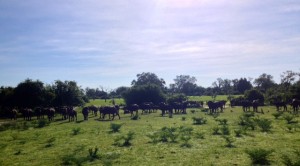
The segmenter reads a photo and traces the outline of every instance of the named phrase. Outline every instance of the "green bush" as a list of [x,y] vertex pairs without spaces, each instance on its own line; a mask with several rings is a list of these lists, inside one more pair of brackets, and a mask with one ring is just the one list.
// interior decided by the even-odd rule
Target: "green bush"
[[272,121],[268,119],[260,118],[256,118],[258,119],[255,119],[256,124],[260,127],[262,132],[269,132],[271,130],[272,126]]
[[286,114],[282,117],[287,121],[288,124],[294,123],[298,123],[295,121],[294,120],[295,116],[290,114]]
[[270,165],[270,160],[268,158],[271,154],[272,152],[273,154],[273,150],[267,150],[260,148],[257,148],[253,149],[248,149],[245,151],[249,156],[252,162],[252,164],[269,165]]
[[192,118],[193,120],[193,124],[195,125],[199,125],[206,124],[207,120],[206,118],[202,117],[194,117]]
[[276,112],[272,114],[275,118],[276,119],[277,119],[281,116],[282,116],[283,113],[281,112]]
[[298,149],[299,150],[294,150],[293,154],[283,154],[281,158],[282,158],[283,162],[284,165],[289,166],[300,166],[300,150]]
[[225,147],[230,147],[228,148],[234,147],[233,143],[235,142],[234,138],[233,138],[229,136],[223,136],[224,140],[225,138],[226,143]]
[[205,137],[205,133],[201,132],[197,132],[196,134],[195,132],[195,137],[198,139],[204,139]]
[[111,123],[110,126],[111,132],[114,133],[119,132],[122,125],[122,124]]
[[218,123],[219,121],[219,125],[227,125],[228,120],[226,119],[215,119]]
[[139,114],[134,115],[132,118],[131,116],[131,120],[139,120],[140,118]]
[[238,137],[242,137],[243,130],[241,129],[236,129],[238,130],[234,130],[235,136]]
[[39,119],[37,122],[37,128],[42,128],[48,125],[50,123],[45,119]]
[[218,135],[222,133],[218,132],[220,131],[220,128],[217,126],[212,128],[213,132],[212,134],[214,135]]
[[99,149],[97,147],[93,148],[95,149],[91,148],[88,150],[89,154],[88,156],[89,160],[89,161],[93,161],[100,158],[101,157],[97,154]]
[[230,135],[230,131],[228,126],[226,125],[224,125],[220,128],[221,130],[222,135]]
[[72,131],[73,136],[74,135],[78,135],[80,133],[81,129],[80,127],[76,127],[78,128],[73,128]]
[[133,140],[134,136],[135,133],[131,131],[130,131],[125,135],[121,135],[123,136],[117,137],[114,141],[116,142],[113,144],[121,147],[126,146],[130,146],[132,145],[131,141]]

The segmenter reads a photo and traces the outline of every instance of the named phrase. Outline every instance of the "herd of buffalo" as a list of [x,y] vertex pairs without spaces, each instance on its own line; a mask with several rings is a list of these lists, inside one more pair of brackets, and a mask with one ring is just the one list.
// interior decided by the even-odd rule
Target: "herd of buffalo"
[[[90,112],[96,117],[99,111],[101,120],[105,119],[105,116],[108,115],[110,119],[114,120],[115,116],[118,116],[120,120],[119,110],[122,109],[124,110],[124,114],[129,113],[133,116],[138,114],[138,111],[141,110],[143,114],[155,112],[158,110],[161,110],[161,115],[169,114],[170,115],[174,113],[177,114],[187,114],[186,109],[190,107],[203,107],[203,102],[189,101],[184,102],[174,102],[170,104],[163,102],[158,104],[154,104],[151,102],[147,102],[140,104],[133,104],[125,106],[120,106],[116,105],[112,106],[102,106],[98,107],[93,105],[91,106],[87,106],[82,108],[82,112],[84,120],[88,120],[89,114]],[[45,107],[47,108],[38,107],[34,109],[29,108],[15,109],[9,109],[9,118],[16,120],[19,113],[23,116],[24,120],[31,120],[34,115],[39,119],[43,119],[47,117],[49,121],[53,121],[56,114],[61,114],[61,120],[77,121],[77,112],[73,106],[64,106],[62,107]],[[262,105],[258,100],[248,101],[250,100],[230,100],[230,107],[237,106],[241,106],[244,112],[249,111],[252,106],[254,112],[258,112],[258,107]],[[297,113],[300,106],[300,99],[293,99],[290,103],[284,102],[274,102],[273,105],[277,107],[278,112],[283,107],[283,111],[287,111],[287,106],[291,105],[293,112]],[[209,101],[206,103],[209,111],[209,113],[223,112],[225,108],[226,103],[225,99],[221,101]]]

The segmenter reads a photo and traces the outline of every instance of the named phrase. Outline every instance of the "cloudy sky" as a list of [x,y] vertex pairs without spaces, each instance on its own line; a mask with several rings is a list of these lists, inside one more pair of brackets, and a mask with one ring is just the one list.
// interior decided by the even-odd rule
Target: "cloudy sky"
[[128,87],[137,74],[144,72],[153,72],[170,84],[177,75],[189,75],[197,77],[197,84],[206,87],[210,86],[218,77],[232,79],[244,77],[256,78],[263,73],[272,74],[277,83],[280,79],[280,74],[287,70],[300,71],[300,0],[293,0],[213,0],[81,0],[0,0],[0,86],[14,86],[28,78],[50,84],[57,80],[74,80],[83,87],[98,88],[100,85],[112,89],[123,85]]

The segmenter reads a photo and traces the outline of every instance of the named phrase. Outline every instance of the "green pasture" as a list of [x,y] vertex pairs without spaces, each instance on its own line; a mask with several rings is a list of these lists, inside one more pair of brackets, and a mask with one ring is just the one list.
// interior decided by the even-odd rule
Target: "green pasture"
[[[18,165],[22,166],[59,165],[128,165],[132,166],[149,165],[221,165],[251,165],[251,160],[245,151],[251,149],[260,148],[273,151],[269,157],[270,165],[284,165],[283,156],[288,155],[292,161],[298,160],[293,151],[300,149],[300,128],[298,122],[300,119],[298,115],[293,115],[293,121],[288,124],[284,115],[291,115],[286,113],[276,119],[273,114],[277,112],[274,107],[268,106],[258,108],[265,113],[255,113],[255,118],[262,119],[268,119],[271,123],[270,131],[262,132],[260,126],[255,126],[254,130],[250,129],[244,130],[239,138],[234,132],[243,128],[240,124],[240,117],[243,113],[241,107],[226,108],[224,112],[217,115],[211,115],[207,114],[206,110],[200,108],[187,110],[187,114],[175,114],[171,117],[167,116],[162,117],[160,109],[156,113],[146,114],[142,115],[140,110],[138,120],[131,120],[130,114],[123,114],[123,110],[121,110],[121,119],[116,118],[114,121],[108,120],[101,120],[93,115],[90,115],[88,121],[83,121],[83,117],[81,113],[81,108],[77,108],[78,114],[78,122],[70,122],[66,120],[61,120],[61,115],[56,115],[55,121],[45,126],[35,119],[30,122],[26,122],[21,119],[16,121],[6,120],[1,120],[0,133],[0,165],[7,166]],[[173,141],[154,141],[150,137],[161,131],[163,127],[172,128],[176,131],[174,135],[178,137]],[[219,123],[226,118],[226,125],[229,132],[225,136],[231,139],[232,146],[229,146],[220,129],[219,134],[214,134],[215,128],[221,128],[224,126]],[[131,145],[123,146],[117,145],[115,139],[128,136],[128,132],[134,132],[133,139],[130,141]],[[109,105],[110,100],[104,101],[97,100],[93,101],[87,105]],[[192,129],[191,133],[185,135],[179,134],[180,127],[183,127]],[[111,124],[122,124],[119,132],[111,132]],[[194,119],[196,118],[202,118],[206,119],[206,123],[196,125]],[[94,152],[97,147],[98,151]],[[118,100],[117,103],[122,102]]]

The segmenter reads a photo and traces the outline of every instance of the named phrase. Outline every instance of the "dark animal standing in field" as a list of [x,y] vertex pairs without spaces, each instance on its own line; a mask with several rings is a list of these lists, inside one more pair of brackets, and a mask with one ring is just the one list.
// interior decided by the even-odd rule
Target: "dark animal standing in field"
[[296,99],[293,99],[291,103],[292,108],[293,106],[293,111],[294,113],[298,113],[298,109],[300,105],[300,100]]
[[131,104],[133,105],[126,106],[122,109],[124,109],[124,112],[130,112],[131,113],[131,117],[134,116],[134,112],[136,112],[136,116],[138,114],[139,106],[136,104]]
[[49,122],[50,121],[53,121],[54,119],[55,113],[55,109],[53,108],[46,108],[45,110],[48,117]]
[[30,121],[34,113],[32,109],[27,108],[23,108],[25,109],[21,109],[23,110],[21,111],[23,115],[24,120]]
[[93,111],[91,112],[95,115],[93,116],[97,116],[98,109],[99,108],[93,105],[88,107],[90,111]]
[[172,106],[173,108],[175,113],[179,113],[186,114],[186,110],[188,103],[186,102],[175,102],[171,104],[173,105]]
[[242,102],[241,100],[241,105],[243,109],[244,112],[250,111],[250,108],[252,104],[251,102],[247,100],[243,100]]
[[278,101],[280,102],[274,102],[275,107],[276,106],[278,112],[282,106],[283,107],[283,111],[287,111],[287,103],[282,101]]
[[17,116],[18,112],[16,109],[12,109],[11,111],[10,109],[10,116],[11,120],[17,120]]
[[89,108],[90,107],[84,107],[82,110],[82,115],[83,113],[84,120],[88,120]]
[[61,115],[63,121],[64,120],[68,119],[68,108],[66,107],[60,107],[59,106],[58,111]]
[[151,113],[153,109],[152,106],[153,108],[153,103],[151,102],[145,102],[141,104],[140,107],[142,110],[142,114],[145,113]]
[[223,102],[217,101],[219,102],[208,101],[207,104],[209,108],[211,114],[212,113],[216,113],[220,107],[221,111],[222,113],[223,111]]
[[253,110],[253,112],[258,112],[259,100],[253,100],[252,104]]
[[37,117],[37,119],[44,119],[44,114],[45,116],[44,109],[42,107],[39,107],[35,108],[35,113]]
[[68,107],[67,111],[68,111],[69,122],[72,121],[76,120],[77,122],[77,112],[72,108],[74,107]]
[[169,113],[171,116],[173,112],[173,107],[170,105],[163,102],[162,101],[159,105],[160,109],[162,112],[161,116],[162,115],[163,116],[167,113]]
[[114,116],[113,117],[112,120],[114,120],[114,117],[117,116],[118,116],[120,120],[119,110],[119,106],[115,105],[116,106],[106,106],[100,107],[100,117],[101,119],[105,119],[105,117],[108,113],[109,117],[110,120],[110,115]]

